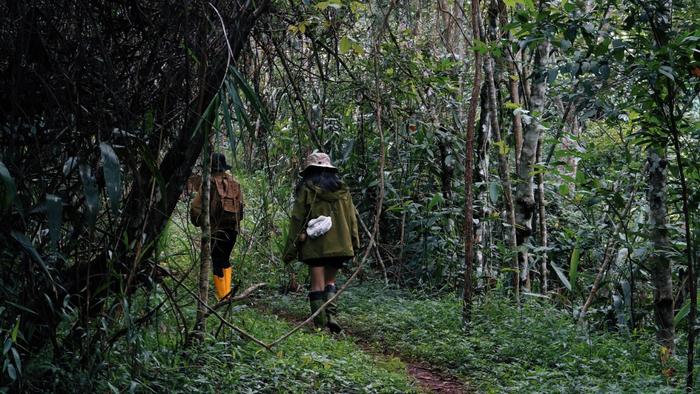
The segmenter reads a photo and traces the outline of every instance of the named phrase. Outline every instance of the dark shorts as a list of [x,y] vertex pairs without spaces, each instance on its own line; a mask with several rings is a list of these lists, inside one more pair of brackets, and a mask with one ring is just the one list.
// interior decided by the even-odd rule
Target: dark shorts
[[350,258],[346,257],[328,257],[330,258],[325,258],[311,259],[305,260],[304,263],[311,267],[327,267],[339,269],[342,269],[344,265]]

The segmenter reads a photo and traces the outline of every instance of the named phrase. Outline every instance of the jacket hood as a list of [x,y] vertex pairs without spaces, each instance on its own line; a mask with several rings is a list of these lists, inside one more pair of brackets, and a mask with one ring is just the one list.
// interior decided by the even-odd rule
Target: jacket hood
[[319,187],[310,182],[307,182],[306,186],[311,190],[316,193],[316,198],[330,202],[337,201],[337,200],[346,198],[349,194],[349,190],[345,184],[341,182],[341,187],[337,190],[332,192],[323,190]]

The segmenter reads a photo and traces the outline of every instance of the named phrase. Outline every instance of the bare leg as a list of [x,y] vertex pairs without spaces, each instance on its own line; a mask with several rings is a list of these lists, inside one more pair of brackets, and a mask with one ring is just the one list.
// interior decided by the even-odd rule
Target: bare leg
[[329,267],[325,267],[324,275],[325,285],[335,284],[336,280],[336,276],[338,271],[338,268]]
[[324,291],[325,285],[325,277],[324,272],[325,270],[323,266],[317,267],[313,267],[309,266],[309,270],[311,285],[311,291]]

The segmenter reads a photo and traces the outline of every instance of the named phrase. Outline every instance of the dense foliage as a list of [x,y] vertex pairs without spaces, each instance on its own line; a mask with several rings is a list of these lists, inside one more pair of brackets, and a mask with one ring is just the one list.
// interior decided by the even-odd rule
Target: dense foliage
[[[307,276],[302,262],[286,266],[280,260],[293,192],[304,157],[316,148],[330,154],[352,192],[362,223],[363,248],[348,269],[365,265],[360,278],[397,290],[380,290],[377,284],[348,291],[345,320],[355,334],[408,358],[425,361],[467,380],[477,390],[529,390],[537,381],[544,390],[675,390],[685,383],[683,356],[693,372],[700,195],[700,6],[693,0],[574,1],[486,0],[474,3],[457,0],[198,1],[133,3],[9,0],[0,4],[0,292],[1,388],[8,390],[69,390],[70,386],[123,390],[131,381],[156,390],[193,387],[216,376],[208,368],[221,358],[231,371],[224,380],[251,384],[240,391],[298,387],[298,392],[340,390],[413,391],[400,362],[370,375],[359,366],[376,362],[348,343],[305,334],[288,338],[276,358],[237,336],[212,312],[203,336],[193,322],[197,301],[200,233],[187,223],[187,178],[201,169],[212,150],[225,151],[246,195],[246,214],[234,255],[235,279],[241,289],[265,281],[263,303],[280,304],[272,294],[303,289]],[[282,334],[287,325],[235,303],[222,317],[268,342]],[[476,290],[474,314],[461,316],[454,294],[470,295]],[[194,380],[166,371],[201,367],[201,376]],[[341,377],[328,373],[340,364],[349,366]],[[299,302],[282,302],[302,317]],[[473,194],[468,197],[466,179],[472,179]]]

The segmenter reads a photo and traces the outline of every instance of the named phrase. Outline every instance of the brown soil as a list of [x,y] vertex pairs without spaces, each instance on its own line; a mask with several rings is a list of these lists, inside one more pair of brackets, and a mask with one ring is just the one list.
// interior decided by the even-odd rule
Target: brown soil
[[417,382],[420,387],[428,392],[433,393],[458,394],[466,393],[465,386],[463,383],[450,376],[446,376],[441,373],[432,370],[426,367],[416,364],[407,364],[407,371]]

